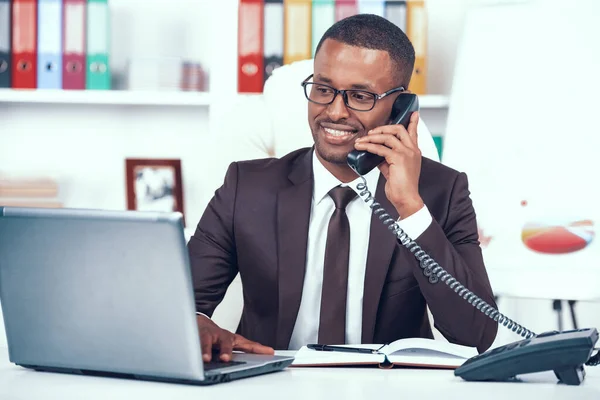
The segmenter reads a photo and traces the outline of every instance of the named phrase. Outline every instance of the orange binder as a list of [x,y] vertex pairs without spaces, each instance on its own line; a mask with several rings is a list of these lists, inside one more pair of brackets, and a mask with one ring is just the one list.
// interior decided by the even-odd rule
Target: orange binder
[[264,0],[240,0],[239,6],[238,35],[238,92],[243,93],[258,93],[262,92],[264,81],[264,47],[263,43],[264,21]]
[[12,35],[12,54],[11,58],[12,68],[12,80],[11,84],[12,88],[21,89],[36,89],[37,85],[37,0],[14,0],[12,11],[13,18]]
[[284,0],[284,64],[289,64],[293,62],[312,58],[312,0]]
[[407,1],[407,26],[406,33],[412,43],[415,50],[415,65],[409,86],[409,90],[418,95],[423,95],[427,93],[427,13],[424,0]]

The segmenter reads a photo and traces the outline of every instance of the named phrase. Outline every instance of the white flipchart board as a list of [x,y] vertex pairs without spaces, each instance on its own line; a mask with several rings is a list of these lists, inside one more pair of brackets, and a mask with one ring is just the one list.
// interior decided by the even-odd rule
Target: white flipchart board
[[[491,239],[483,251],[486,265],[495,292],[500,295],[538,298],[588,300],[600,298],[600,239],[598,235],[600,220],[600,40],[600,0],[544,0],[511,4],[482,6],[471,10],[467,16],[456,64],[442,163],[467,173],[479,225]],[[532,223],[537,224],[526,231],[524,240],[523,226]],[[563,252],[559,254],[540,253],[549,249]]]

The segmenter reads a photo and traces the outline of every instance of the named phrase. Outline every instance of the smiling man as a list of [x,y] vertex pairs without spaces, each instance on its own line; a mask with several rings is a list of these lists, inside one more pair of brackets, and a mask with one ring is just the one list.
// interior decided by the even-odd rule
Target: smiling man
[[[276,349],[297,349],[308,343],[387,343],[405,337],[434,338],[427,314],[428,305],[440,332],[451,342],[487,350],[495,338],[498,325],[442,283],[431,284],[413,254],[401,245],[360,197],[355,185],[361,181],[345,162],[349,152],[357,148],[383,156],[385,161],[365,176],[370,191],[407,234],[452,275],[491,306],[496,306],[479,247],[474,208],[470,199],[466,175],[421,156],[417,143],[419,115],[414,113],[408,128],[389,124],[393,101],[407,90],[414,64],[414,50],[406,35],[396,26],[379,16],[360,14],[337,22],[322,36],[314,59],[314,73],[302,83],[308,101],[308,116],[315,146],[295,151],[283,157],[231,163],[223,183],[206,209],[189,244],[199,326],[205,361],[210,360],[215,349],[224,361],[229,360],[232,350],[270,354]],[[245,307],[236,334],[221,329],[209,318],[239,271],[243,286]]]

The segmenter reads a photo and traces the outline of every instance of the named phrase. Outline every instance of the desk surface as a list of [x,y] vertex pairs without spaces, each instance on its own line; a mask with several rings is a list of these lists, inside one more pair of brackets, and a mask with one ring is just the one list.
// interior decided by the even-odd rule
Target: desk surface
[[185,400],[212,399],[216,400],[238,398],[246,400],[284,399],[288,400],[301,399],[322,400],[341,399],[393,398],[400,394],[405,398],[435,398],[468,400],[485,398],[486,400],[519,398],[560,399],[600,399],[600,367],[588,367],[586,380],[579,386],[567,386],[557,383],[553,373],[532,374],[523,378],[522,382],[500,383],[466,382],[453,376],[452,371],[438,370],[399,369],[384,370],[371,368],[289,368],[281,372],[210,386],[196,386],[48,373],[31,371],[9,363],[6,348],[0,348],[0,399],[22,400],[53,399],[69,400],[74,399],[142,399],[147,400],[160,399]]

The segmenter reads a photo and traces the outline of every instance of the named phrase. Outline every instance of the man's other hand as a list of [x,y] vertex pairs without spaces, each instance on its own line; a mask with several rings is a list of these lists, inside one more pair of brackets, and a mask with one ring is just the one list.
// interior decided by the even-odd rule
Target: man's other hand
[[386,180],[385,191],[386,196],[398,212],[399,216],[404,219],[419,211],[425,205],[419,193],[419,180],[421,169],[421,162],[422,154],[418,146],[418,138],[417,127],[419,119],[419,112],[413,112],[407,129],[400,124],[386,125],[373,129],[365,136],[358,139],[355,144],[356,150],[367,151],[385,158],[385,162],[380,163],[379,168]]
[[250,353],[272,355],[274,354],[274,349],[249,340],[240,335],[232,333],[217,326],[212,320],[205,316],[201,315],[197,315],[197,319],[198,329],[200,337],[202,349],[203,362],[210,362],[212,358],[213,349],[219,352],[220,361],[227,362],[232,360],[232,352],[235,350]]

